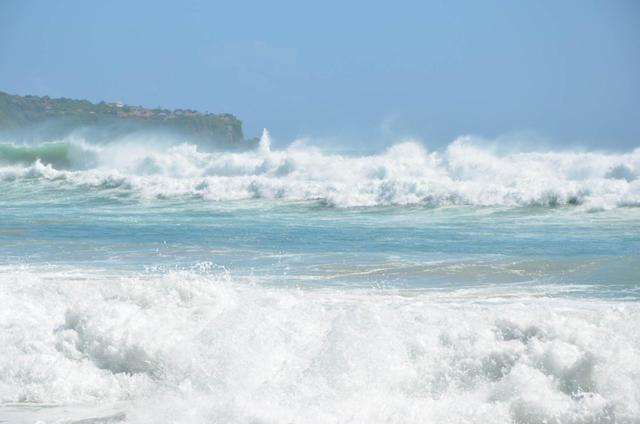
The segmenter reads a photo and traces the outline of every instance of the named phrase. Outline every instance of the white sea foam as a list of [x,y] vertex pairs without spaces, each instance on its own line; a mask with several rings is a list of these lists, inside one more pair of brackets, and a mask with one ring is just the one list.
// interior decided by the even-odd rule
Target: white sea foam
[[279,423],[383,422],[512,423],[638,423],[640,415],[640,311],[639,304],[523,296],[489,303],[491,290],[477,294],[421,291],[275,288],[234,281],[225,273],[177,272],[160,275],[118,274],[77,269],[4,267],[0,269],[0,400],[0,417],[16,422],[55,421],[64,422],[103,415],[103,422],[157,423],[248,422]]
[[[63,161],[56,155],[57,162],[41,158],[25,165],[24,158],[33,158],[37,153],[21,154],[21,162],[0,164],[0,179],[6,181],[29,178],[53,181],[58,184],[115,190],[145,199],[190,196],[211,200],[232,200],[254,198],[299,200],[315,200],[337,207],[392,205],[423,205],[434,206],[458,204],[511,206],[532,206],[581,205],[586,208],[609,208],[640,205],[640,149],[621,154],[589,152],[536,152],[502,153],[480,145],[469,138],[459,138],[442,151],[429,151],[420,143],[408,141],[392,146],[382,153],[367,155],[344,155],[327,153],[318,148],[296,143],[283,150],[272,150],[266,131],[257,150],[239,153],[203,153],[194,145],[184,144],[161,148],[147,141],[123,141],[100,146],[81,145],[69,151],[74,153],[72,160]],[[56,163],[69,163],[67,169],[55,168]],[[78,155],[83,151],[86,162]]]

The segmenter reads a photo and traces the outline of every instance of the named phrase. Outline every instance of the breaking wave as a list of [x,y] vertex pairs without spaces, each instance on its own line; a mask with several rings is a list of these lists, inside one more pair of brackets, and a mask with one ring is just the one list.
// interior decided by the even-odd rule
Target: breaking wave
[[56,143],[45,143],[33,146],[29,145],[0,144],[0,166],[14,165],[18,164],[27,165],[37,162],[50,165],[57,169],[84,168],[89,168],[95,166],[96,162],[96,154],[86,145],[68,142],[58,142]]
[[344,207],[391,205],[416,205],[547,206],[580,205],[589,208],[610,208],[640,205],[640,149],[620,154],[592,152],[534,152],[502,153],[479,145],[469,138],[459,138],[442,151],[430,151],[414,140],[399,143],[378,154],[354,155],[328,153],[318,148],[297,142],[282,150],[272,150],[266,131],[257,150],[239,153],[220,152],[208,153],[199,151],[196,145],[185,143],[164,148],[139,140],[97,146],[74,142],[57,143],[26,147],[6,144],[0,145],[0,181],[16,181],[34,179],[53,182],[57,184],[115,191],[143,199],[166,198],[189,196],[210,200],[236,200],[253,198],[318,201],[331,206]]
[[[488,288],[474,296],[462,290],[444,293],[424,291],[363,290],[275,288],[233,281],[227,273],[175,272],[162,275],[101,274],[100,270],[11,268],[0,268],[1,323],[0,396],[2,402],[46,404],[46,420],[65,412],[64,405],[72,402],[111,408],[103,422],[347,422],[636,423],[640,412],[640,341],[636,323],[640,318],[638,305],[529,296],[522,292],[513,302]],[[32,422],[41,416],[31,406]]]

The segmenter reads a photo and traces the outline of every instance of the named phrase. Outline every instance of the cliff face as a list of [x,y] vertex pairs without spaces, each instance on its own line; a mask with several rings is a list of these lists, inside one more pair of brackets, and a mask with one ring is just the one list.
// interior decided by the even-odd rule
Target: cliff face
[[133,133],[155,133],[197,143],[206,148],[242,149],[253,147],[255,141],[245,141],[243,134],[241,121],[229,114],[214,114],[188,110],[151,109],[125,105],[121,103],[102,103],[95,104],[85,100],[76,100],[63,98],[55,99],[47,97],[11,95],[0,91],[0,137],[6,140],[14,140],[20,142],[42,142],[59,140],[71,134],[78,134],[93,142],[104,142]]

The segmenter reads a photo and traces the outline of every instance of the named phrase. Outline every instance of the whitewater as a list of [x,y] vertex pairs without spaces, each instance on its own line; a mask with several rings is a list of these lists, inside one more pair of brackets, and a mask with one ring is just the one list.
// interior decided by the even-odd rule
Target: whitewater
[[640,149],[621,154],[586,152],[549,152],[501,153],[480,146],[470,137],[457,139],[441,152],[428,150],[415,140],[399,143],[378,154],[360,155],[330,154],[300,141],[283,150],[271,150],[269,135],[265,131],[258,149],[242,153],[200,152],[197,145],[184,143],[167,147],[149,140],[127,139],[105,145],[90,145],[82,140],[27,146],[0,143],[0,181],[37,179],[57,186],[115,190],[144,199],[190,196],[210,200],[236,200],[253,198],[318,201],[336,207],[395,205],[420,205],[433,206],[456,205],[552,206],[574,204],[592,208],[609,208],[640,205]]
[[415,140],[405,140],[375,152],[338,152],[316,147],[307,139],[276,150],[265,131],[257,148],[241,152],[207,151],[189,141],[133,136],[98,144],[78,137],[34,145],[0,141],[0,423],[640,423],[640,148],[626,152],[511,149],[464,136],[437,150]]

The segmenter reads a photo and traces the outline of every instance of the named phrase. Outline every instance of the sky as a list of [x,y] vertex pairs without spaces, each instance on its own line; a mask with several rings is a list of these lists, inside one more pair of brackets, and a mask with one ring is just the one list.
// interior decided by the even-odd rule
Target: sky
[[309,138],[328,145],[376,146],[412,136],[434,147],[443,146],[460,135],[469,134],[488,139],[522,140],[555,146],[623,150],[640,147],[640,2],[634,0],[486,1],[282,1],[69,1],[0,0],[0,90],[15,94],[27,94],[123,102],[150,107],[183,108],[232,113],[243,121],[246,136],[257,136],[266,126],[276,141],[287,143],[297,138]]

